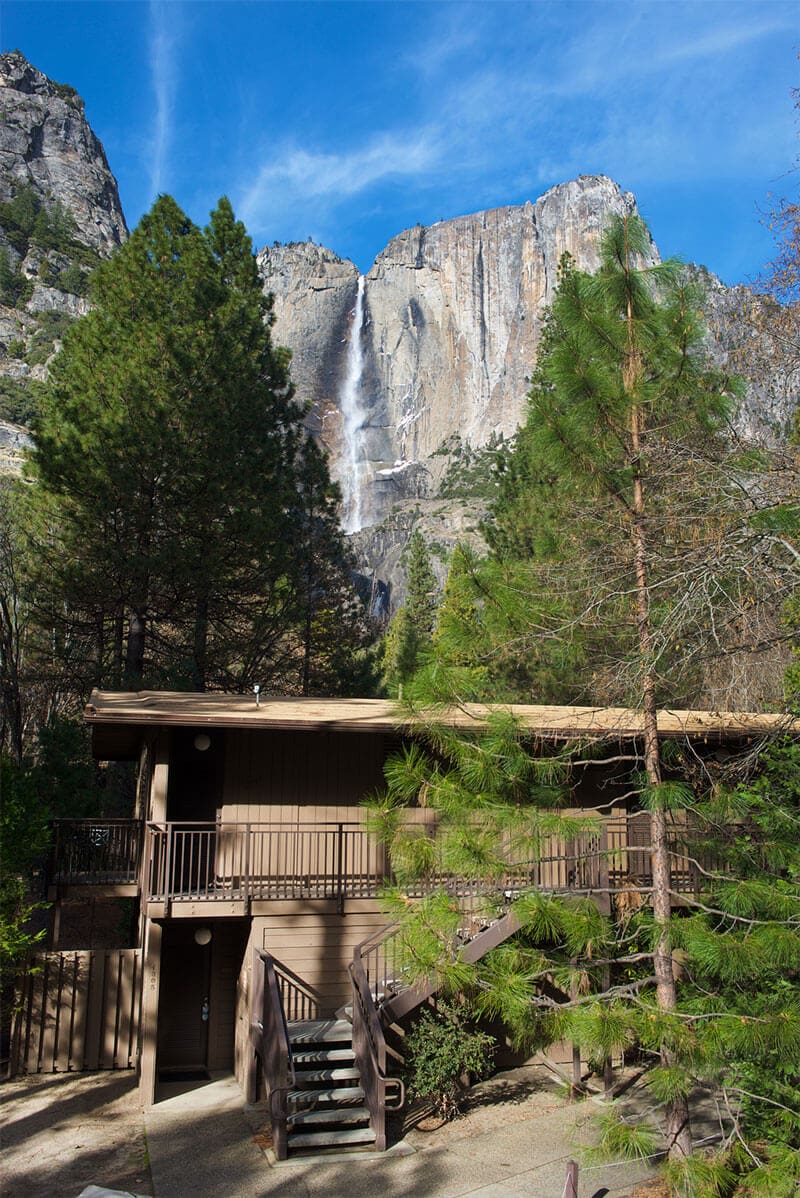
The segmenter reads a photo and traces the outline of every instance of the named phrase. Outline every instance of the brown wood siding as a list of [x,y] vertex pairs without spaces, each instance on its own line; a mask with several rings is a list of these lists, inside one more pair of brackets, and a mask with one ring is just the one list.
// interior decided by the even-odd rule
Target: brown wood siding
[[[250,919],[233,918],[166,922],[163,936],[158,1024],[158,1069],[205,1067],[214,1070],[230,1069],[234,1064],[234,1045],[237,982],[250,929]],[[199,927],[208,927],[212,934],[210,943],[206,947],[196,944],[195,933]],[[206,1023],[201,1018],[204,998],[209,1000],[209,1017]]]
[[134,1068],[138,1057],[140,1037],[141,951],[137,949],[41,953],[34,956],[20,986],[12,1039],[11,1073],[42,1073]]
[[228,734],[222,819],[248,822],[347,821],[360,818],[358,803],[383,784],[382,767],[385,755],[385,739],[381,734],[321,732],[313,736],[300,732],[252,732],[231,729]]
[[269,915],[254,917],[253,942],[273,955],[279,963],[298,977],[318,997],[322,1015],[331,1015],[339,1007],[350,1001],[350,980],[347,968],[353,956],[353,948],[387,923],[386,917],[375,902],[366,900],[348,904],[345,914],[339,915],[334,903],[275,903],[277,910]]

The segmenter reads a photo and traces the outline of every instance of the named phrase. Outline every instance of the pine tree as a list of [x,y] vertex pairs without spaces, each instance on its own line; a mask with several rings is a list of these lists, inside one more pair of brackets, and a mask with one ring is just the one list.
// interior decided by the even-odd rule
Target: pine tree
[[273,346],[270,334],[270,301],[263,295],[250,240],[227,200],[220,201],[205,232],[193,225],[170,197],[162,196],[116,256],[100,267],[93,279],[94,310],[67,331],[35,431],[29,524],[43,563],[37,591],[40,619],[75,663],[78,694],[91,682],[138,687],[145,677],[154,686],[243,688],[254,682],[297,690],[297,643],[307,599],[298,568],[298,545],[305,542],[301,475],[310,453],[303,408],[294,401],[288,370],[289,353]]
[[[705,360],[699,296],[676,262],[653,265],[649,234],[636,216],[615,221],[602,241],[600,270],[592,277],[566,266],[551,313],[531,395],[530,415],[510,461],[489,533],[494,550],[485,563],[460,564],[458,604],[451,604],[433,662],[411,697],[434,755],[413,751],[389,767],[387,796],[374,809],[375,824],[417,871],[433,879],[444,863],[402,826],[404,805],[418,800],[435,811],[444,859],[491,887],[514,845],[535,858],[544,832],[574,834],[564,812],[569,783],[580,776],[576,757],[602,758],[603,746],[575,746],[550,755],[527,743],[511,720],[496,722],[487,735],[458,736],[436,722],[437,704],[461,701],[465,670],[501,670],[507,697],[517,681],[529,702],[549,693],[563,700],[626,704],[642,712],[644,772],[629,776],[630,792],[649,816],[652,875],[648,912],[630,930],[601,915],[587,896],[568,901],[533,893],[516,905],[525,937],[499,954],[480,979],[456,972],[458,986],[479,981],[484,1004],[516,1026],[521,1039],[570,1037],[601,1058],[639,1038],[660,1060],[652,1080],[665,1109],[665,1133],[671,1159],[687,1161],[692,1151],[687,1095],[699,1063],[691,1048],[693,1018],[680,1004],[672,957],[677,944],[670,886],[670,840],[708,783],[692,777],[688,761],[665,764],[658,738],[657,706],[696,694],[698,664],[706,654],[736,646],[742,612],[754,603],[778,601],[796,582],[796,554],[772,535],[772,518],[791,493],[792,480],[728,440],[727,418],[734,386]],[[414,906],[407,915],[409,944],[418,947],[433,925],[433,909],[422,911],[423,933]],[[536,992],[546,978],[560,980],[561,1002]],[[443,920],[439,944],[447,958],[453,932]],[[513,655],[528,658],[514,678]],[[484,698],[498,698],[490,683]]]
[[430,648],[436,615],[438,589],[424,537],[419,529],[415,529],[406,547],[406,568],[407,586],[405,603],[397,612],[387,632],[384,653],[384,673],[388,689],[395,694],[408,684]]

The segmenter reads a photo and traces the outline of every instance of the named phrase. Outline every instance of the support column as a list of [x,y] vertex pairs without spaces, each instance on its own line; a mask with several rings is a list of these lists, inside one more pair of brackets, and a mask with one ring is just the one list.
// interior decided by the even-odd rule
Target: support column
[[142,999],[140,1060],[139,1065],[139,1095],[142,1105],[149,1106],[155,1102],[157,1075],[157,1042],[162,932],[161,925],[148,919],[146,923]]

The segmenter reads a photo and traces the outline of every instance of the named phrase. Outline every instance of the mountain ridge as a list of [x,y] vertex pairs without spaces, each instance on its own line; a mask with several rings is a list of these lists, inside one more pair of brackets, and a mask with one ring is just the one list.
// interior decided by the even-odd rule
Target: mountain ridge
[[[459,538],[473,538],[488,501],[486,493],[470,496],[453,478],[491,468],[479,455],[512,436],[523,419],[545,311],[554,294],[561,255],[569,251],[579,269],[595,270],[600,233],[611,215],[636,211],[636,198],[606,175],[580,175],[521,205],[501,205],[400,231],[388,241],[362,280],[355,263],[312,241],[264,246],[256,255],[266,291],[274,296],[273,340],[293,351],[292,374],[298,396],[309,404],[308,423],[327,450],[344,495],[345,517],[357,509],[362,529],[352,537],[363,571],[381,577],[397,602],[404,586],[403,546],[411,528],[420,520],[439,555],[440,576],[449,550]],[[22,298],[0,308],[0,390],[17,395],[46,377],[47,363],[68,320],[88,309],[80,284],[90,263],[110,254],[128,235],[116,185],[103,149],[85,119],[84,103],[70,87],[53,83],[17,53],[0,56],[0,110],[9,116],[0,135],[0,258],[5,252],[13,285],[22,289]],[[767,355],[741,405],[737,428],[749,436],[779,438],[796,405],[798,378]],[[34,188],[51,225],[60,205],[74,223],[61,248],[42,246],[1,222],[22,186]],[[729,289],[697,267],[708,287],[709,349],[721,365],[730,361],[740,336],[741,289]],[[13,402],[4,414],[17,425],[25,424]],[[5,440],[19,447],[18,427]],[[357,405],[345,416],[344,404]]]

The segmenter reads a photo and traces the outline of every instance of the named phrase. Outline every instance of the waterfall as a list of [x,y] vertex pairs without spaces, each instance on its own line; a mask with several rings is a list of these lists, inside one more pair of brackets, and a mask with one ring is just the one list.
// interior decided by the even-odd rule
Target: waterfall
[[346,533],[356,532],[363,526],[362,504],[365,461],[364,429],[368,419],[368,413],[363,403],[362,382],[364,359],[362,336],[364,312],[364,277],[359,274],[356,302],[353,310],[350,336],[347,351],[345,375],[340,395],[343,441],[339,469],[343,501],[343,528]]

